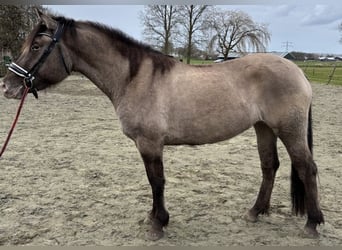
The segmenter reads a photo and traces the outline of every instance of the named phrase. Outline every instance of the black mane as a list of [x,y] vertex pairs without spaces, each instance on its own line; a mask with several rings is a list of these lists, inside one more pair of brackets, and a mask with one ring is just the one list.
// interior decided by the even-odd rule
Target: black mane
[[160,55],[164,55],[164,54],[154,49],[150,46],[136,40],[125,33],[118,29],[116,29],[101,23],[88,21],[87,24],[94,28],[98,30],[100,30],[110,38],[115,41],[117,41],[121,42],[129,47],[135,48],[139,48],[145,50],[145,52],[150,53],[156,53]]
[[[153,63],[153,73],[159,72],[163,73],[171,69],[174,64],[175,64],[176,60],[171,57],[160,52],[154,49],[150,46],[146,44],[140,42],[128,36],[128,35],[121,31],[97,22],[87,21],[84,23],[95,29],[100,31],[113,41],[113,46],[115,46],[122,56],[128,58],[130,65],[130,79],[134,78],[138,72],[143,59],[147,57],[151,59]],[[63,17],[56,17],[55,20],[66,24],[66,27],[69,32],[76,32],[75,29],[76,22],[74,20]],[[76,33],[72,35],[77,35]]]

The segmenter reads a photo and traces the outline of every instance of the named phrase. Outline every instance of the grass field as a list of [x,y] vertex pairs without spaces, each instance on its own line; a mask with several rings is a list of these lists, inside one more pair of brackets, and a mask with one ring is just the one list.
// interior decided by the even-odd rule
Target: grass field
[[327,84],[342,85],[342,62],[327,62],[313,61],[310,61],[306,62],[296,62],[296,63],[304,72],[308,78],[311,82],[317,82]]
[[[334,62],[318,61],[294,61],[304,72],[307,77],[311,82],[315,82],[324,84],[341,85],[342,87],[342,62],[338,61]],[[195,60],[191,60],[191,64],[196,65],[212,64],[214,61],[206,60],[199,60],[193,59]]]

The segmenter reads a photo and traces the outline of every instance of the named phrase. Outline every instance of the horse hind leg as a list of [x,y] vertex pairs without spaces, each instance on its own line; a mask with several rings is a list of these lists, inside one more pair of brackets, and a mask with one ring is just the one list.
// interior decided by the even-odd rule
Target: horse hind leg
[[298,126],[291,126],[291,129],[286,129],[285,131],[281,131],[279,136],[286,148],[290,157],[292,165],[291,172],[291,190],[292,206],[293,212],[297,215],[302,215],[307,214],[307,221],[304,229],[308,236],[315,238],[319,236],[316,228],[318,224],[324,223],[324,219],[323,214],[319,206],[317,183],[317,167],[313,159],[311,144],[312,146],[311,129],[311,124],[309,120],[308,129]]
[[277,138],[273,131],[264,123],[260,122],[254,125],[257,137],[258,150],[261,162],[262,176],[263,177],[259,192],[256,201],[254,205],[248,212],[246,216],[247,220],[254,222],[256,221],[259,214],[267,214],[269,210],[270,204],[270,200],[275,178],[276,173],[279,166],[279,162],[277,150]]

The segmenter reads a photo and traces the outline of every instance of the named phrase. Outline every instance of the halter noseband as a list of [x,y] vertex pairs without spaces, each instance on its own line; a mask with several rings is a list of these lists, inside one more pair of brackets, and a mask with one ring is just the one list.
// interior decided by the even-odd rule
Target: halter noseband
[[[39,33],[36,35],[42,35],[50,37],[52,40],[48,47],[47,48],[34,66],[29,70],[27,70],[23,68],[17,64],[13,62],[9,65],[8,69],[12,72],[21,77],[24,78],[24,84],[37,99],[38,97],[37,89],[34,87],[33,82],[35,78],[35,75],[52,51],[57,43],[58,43],[63,33],[64,29],[64,23],[58,23],[57,29],[56,30],[53,36],[47,33]],[[70,72],[67,67],[64,59],[62,54],[62,60],[65,68],[68,74],[70,74]]]

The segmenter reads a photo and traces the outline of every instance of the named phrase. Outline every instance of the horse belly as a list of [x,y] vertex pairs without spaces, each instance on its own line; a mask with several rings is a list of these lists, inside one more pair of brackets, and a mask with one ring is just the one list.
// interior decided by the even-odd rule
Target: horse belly
[[176,145],[181,144],[196,145],[213,143],[229,139],[241,133],[252,126],[253,122],[250,118],[249,113],[248,115],[244,112],[231,112],[230,110],[229,114],[219,113],[207,113],[202,115],[202,117],[196,117],[189,115],[185,118],[177,121],[170,124],[169,129],[164,141],[166,145]]

